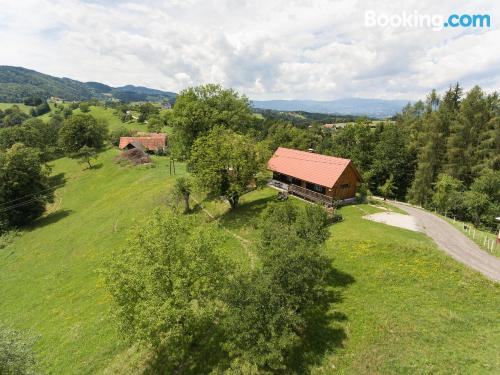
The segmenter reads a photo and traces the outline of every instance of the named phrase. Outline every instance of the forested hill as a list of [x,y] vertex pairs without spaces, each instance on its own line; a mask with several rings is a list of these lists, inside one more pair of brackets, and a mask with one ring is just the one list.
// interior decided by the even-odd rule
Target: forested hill
[[100,99],[113,98],[125,101],[159,101],[164,100],[175,101],[176,93],[129,85],[121,87],[113,87],[97,82],[82,82],[66,78],[59,78],[20,67],[4,66],[0,66],[0,102],[22,102],[29,97],[35,97],[48,98],[53,96],[72,101],[79,101],[94,98]]
[[267,109],[279,111],[302,111],[316,113],[361,116],[367,116],[377,118],[385,118],[390,117],[401,111],[409,101],[407,100],[391,100],[360,98],[343,98],[341,99],[327,101],[305,100],[280,100],[258,101],[253,101],[252,104],[255,108],[263,109]]

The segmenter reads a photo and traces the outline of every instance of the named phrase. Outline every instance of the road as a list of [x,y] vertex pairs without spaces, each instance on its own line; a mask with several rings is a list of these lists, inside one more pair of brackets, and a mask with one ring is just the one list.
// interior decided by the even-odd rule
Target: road
[[435,215],[424,210],[407,205],[395,202],[390,203],[403,210],[415,218],[421,230],[434,240],[437,245],[444,251],[458,261],[481,273],[489,278],[498,282],[500,281],[500,259],[482,250],[479,246],[449,223]]

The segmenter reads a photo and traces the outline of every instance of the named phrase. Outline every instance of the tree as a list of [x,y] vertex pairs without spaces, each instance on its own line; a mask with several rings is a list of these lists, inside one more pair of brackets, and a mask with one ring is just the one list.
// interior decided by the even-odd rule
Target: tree
[[488,211],[489,203],[488,197],[486,194],[475,191],[466,191],[463,196],[463,204],[468,216],[474,224],[474,225],[479,226],[481,222],[482,216]]
[[332,151],[334,155],[351,159],[354,163],[361,171],[365,172],[369,170],[373,160],[373,153],[376,142],[375,134],[372,130],[367,122],[362,121],[346,126],[333,136],[333,149]]
[[54,196],[49,184],[49,170],[41,161],[39,152],[35,150],[18,143],[19,144],[15,144],[4,152],[0,152],[0,230],[12,227],[18,227],[26,224],[37,218],[44,212],[46,203],[51,201]]
[[30,96],[23,101],[24,104],[28,106],[37,106],[42,104],[43,103],[43,99],[37,96]]
[[176,102],[173,108],[171,122],[180,148],[182,148],[182,154],[189,158],[191,147],[195,141],[200,135],[204,135],[216,126],[221,126],[236,131],[246,129],[254,120],[249,100],[245,96],[241,96],[231,89],[225,89],[219,85],[209,84],[184,90],[176,97]]
[[[485,169],[479,177],[474,180],[470,187],[471,195],[466,201],[469,214],[473,217],[480,220],[483,225],[491,229],[497,229],[497,223],[495,219],[500,211],[500,171],[497,170]],[[482,201],[486,197],[488,201],[487,204]]]
[[32,117],[40,116],[47,113],[51,111],[51,109],[48,103],[46,101],[41,104],[35,107],[31,108],[30,113]]
[[380,130],[379,139],[374,148],[373,153],[373,161],[370,170],[370,178],[368,181],[370,184],[370,189],[375,189],[380,185],[384,183],[389,176],[394,176],[395,191],[400,199],[404,199],[408,188],[411,185],[415,170],[415,156],[411,151],[409,146],[410,142],[408,131],[409,130],[397,124],[384,124]]
[[[229,307],[228,316],[224,323],[227,338],[224,347],[231,361],[231,369],[242,368],[254,369],[254,373],[290,373],[287,368],[287,362],[292,352],[300,343],[301,339],[309,324],[309,315],[312,310],[327,308],[327,275],[329,271],[329,261],[319,251],[319,246],[327,239],[327,216],[325,210],[318,206],[310,206],[303,210],[299,210],[289,202],[268,206],[261,219],[262,235],[258,250],[261,266],[249,274],[233,279],[234,285],[229,286],[227,301]],[[303,227],[311,218],[316,223]]]
[[83,163],[87,163],[89,170],[93,168],[91,161],[95,160],[98,158],[98,154],[96,149],[88,146],[83,146],[78,152],[71,156],[80,160],[78,161],[83,164]]
[[460,204],[463,187],[462,182],[455,178],[446,174],[440,174],[437,181],[434,185],[434,193],[432,199],[434,204],[441,212],[448,213],[452,212],[454,208],[458,208]]
[[41,158],[45,161],[50,160],[59,155],[60,152],[57,141],[58,135],[62,122],[59,117],[54,116],[46,123],[40,119],[34,118],[27,120],[20,126],[4,128],[0,129],[0,150],[6,150],[16,143],[22,143],[26,146],[33,148],[36,148],[41,151]]
[[96,120],[92,115],[86,114],[78,114],[72,116],[65,120],[59,134],[59,144],[64,151],[70,154],[77,152],[83,147],[86,146],[98,149],[102,148],[104,142],[107,137],[107,133],[108,131],[106,122]]
[[268,247],[273,243],[279,244],[282,239],[282,233],[292,231],[296,234],[303,240],[313,246],[322,244],[329,237],[328,228],[328,217],[324,208],[318,205],[307,205],[304,209],[299,210],[294,206],[288,203],[283,204],[276,204],[267,209],[262,213],[261,220],[262,233],[261,236],[261,246]]
[[142,123],[148,120],[151,116],[158,115],[159,113],[159,108],[155,105],[152,103],[148,102],[139,105],[138,110],[139,111],[138,122]]
[[20,125],[27,119],[30,118],[28,114],[20,110],[20,109],[17,105],[13,105],[13,106],[4,110],[2,115],[1,122],[2,127],[8,127]]
[[0,374],[5,375],[31,375],[35,373],[36,367],[36,361],[33,351],[34,339],[26,336],[15,330],[0,325]]
[[184,213],[189,212],[190,208],[189,202],[190,196],[192,189],[192,184],[189,178],[182,176],[177,179],[175,183],[173,192],[176,199],[182,199],[184,202]]
[[383,185],[379,186],[379,190],[383,196],[385,201],[387,198],[392,196],[394,191],[396,190],[396,186],[394,184],[394,179],[392,174],[385,182]]
[[90,111],[90,107],[89,103],[85,102],[81,102],[79,105],[79,107],[82,113],[88,113]]
[[222,196],[226,198],[232,209],[236,207],[242,194],[247,191],[249,185],[253,180],[259,168],[254,143],[250,138],[237,134],[230,130],[220,127],[216,127],[206,135],[199,137],[193,145],[190,158],[188,164],[194,176],[198,186],[213,196]]
[[62,114],[65,119],[70,117],[73,113],[73,111],[70,106],[65,106],[63,110],[62,109]]
[[109,140],[110,141],[112,145],[117,146],[119,145],[120,139],[122,137],[127,137],[132,136],[133,132],[125,127],[120,127],[116,129],[115,129],[110,133]]
[[114,309],[122,334],[131,341],[145,343],[169,361],[168,366],[162,373],[175,373],[172,369],[176,368],[196,345],[202,346],[211,340],[216,325],[223,311],[220,300],[221,292],[225,287],[227,271],[231,269],[230,261],[222,256],[217,250],[222,240],[213,226],[197,227],[186,217],[170,212],[161,212],[157,209],[143,226],[137,227],[132,234],[126,246],[114,254],[108,263],[104,274],[107,287],[113,298],[116,307]]
[[162,114],[160,115],[154,115],[149,118],[148,121],[147,127],[150,132],[160,133],[165,126],[167,126],[168,122],[166,114]]
[[[461,103],[457,118],[453,122],[447,144],[447,157],[446,172],[452,176],[457,178],[464,182],[466,186],[469,186],[473,179],[479,175],[476,166],[481,163],[481,156],[479,146],[481,142],[481,137],[488,129],[491,120],[491,116],[495,112],[490,110],[490,104],[480,87],[476,86],[468,92],[465,98]],[[500,109],[496,102],[496,108],[497,114]]]

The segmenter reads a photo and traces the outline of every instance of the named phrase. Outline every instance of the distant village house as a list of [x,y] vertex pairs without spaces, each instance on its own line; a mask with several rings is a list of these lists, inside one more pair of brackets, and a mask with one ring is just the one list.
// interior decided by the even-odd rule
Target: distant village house
[[273,180],[278,182],[279,185],[290,193],[312,201],[328,205],[333,203],[336,200],[344,200],[355,198],[358,184],[363,181],[361,176],[353,164],[351,160],[330,156],[280,147],[276,151],[272,157],[268,162],[268,169],[273,172]]

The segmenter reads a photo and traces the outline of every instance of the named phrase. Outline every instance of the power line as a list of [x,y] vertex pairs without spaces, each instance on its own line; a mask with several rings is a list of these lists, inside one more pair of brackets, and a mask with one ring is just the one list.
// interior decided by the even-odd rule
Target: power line
[[[64,181],[64,183],[52,186],[48,188],[39,191],[39,192],[27,194],[21,197],[13,199],[9,201],[0,203],[0,212],[5,212],[13,208],[20,207],[33,202],[42,197],[49,197],[51,194],[39,194],[43,192],[48,192],[64,186],[68,181],[72,181],[77,180],[77,181],[84,180],[90,177],[92,175],[88,174],[88,175],[81,177],[76,177],[70,178]],[[30,197],[34,197],[25,201],[17,202],[18,201]],[[6,207],[5,206],[13,203],[13,205]]]

